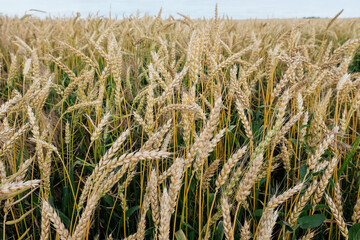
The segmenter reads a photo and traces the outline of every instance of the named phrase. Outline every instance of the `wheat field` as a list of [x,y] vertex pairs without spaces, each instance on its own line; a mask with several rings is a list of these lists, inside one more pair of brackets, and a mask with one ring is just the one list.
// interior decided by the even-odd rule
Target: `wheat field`
[[133,16],[120,19],[96,17],[38,18],[26,15],[22,17],[0,16],[0,205],[1,239],[174,239],[178,240],[193,239],[290,240],[303,239],[360,239],[360,48],[360,19],[324,19],[238,20],[215,16],[210,19],[191,19],[185,16],[163,18],[160,11],[158,16]]

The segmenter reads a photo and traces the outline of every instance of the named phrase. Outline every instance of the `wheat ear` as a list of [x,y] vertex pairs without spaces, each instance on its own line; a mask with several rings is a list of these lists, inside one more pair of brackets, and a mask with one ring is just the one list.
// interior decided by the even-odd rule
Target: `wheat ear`
[[167,188],[165,187],[163,191],[163,193],[160,204],[161,208],[160,217],[161,215],[159,230],[159,240],[167,240],[169,239],[170,223],[170,217],[171,219],[170,210],[170,198],[168,194]]
[[224,229],[225,235],[227,240],[233,240],[233,232],[231,219],[230,214],[231,206],[228,202],[226,198],[226,197],[223,196],[221,200],[221,204],[222,214],[224,221]]
[[348,239],[348,230],[345,222],[336,205],[330,197],[325,193],[326,202],[327,202],[334,216],[338,226],[342,234],[345,238],[346,239]]
[[48,218],[50,219],[54,226],[56,230],[56,231],[59,235],[60,239],[64,240],[68,240],[69,238],[69,233],[65,226],[62,222],[60,218],[54,210],[47,201],[43,201],[42,210],[43,211],[47,214]]
[[246,146],[236,151],[238,152],[234,153],[224,165],[216,181],[216,188],[217,190],[225,183],[228,178],[228,176],[235,165],[239,160],[245,153],[247,150],[247,146]]

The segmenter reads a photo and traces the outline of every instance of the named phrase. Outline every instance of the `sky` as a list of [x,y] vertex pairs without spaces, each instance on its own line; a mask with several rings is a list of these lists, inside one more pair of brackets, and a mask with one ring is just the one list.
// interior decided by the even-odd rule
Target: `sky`
[[[30,14],[41,17],[52,16],[71,16],[76,14],[76,12],[80,12],[82,17],[86,17],[89,13],[93,15],[96,14],[100,16],[108,17],[110,12],[112,16],[120,17],[134,15],[139,11],[140,15],[148,14],[151,15],[157,15],[161,7],[163,10],[162,17],[167,17],[171,15],[175,17],[179,17],[178,12],[193,18],[210,18],[214,16],[214,9],[217,2],[218,8],[219,16],[227,16],[236,19],[250,19],[289,18],[318,17],[326,17],[333,18],[342,8],[344,11],[340,17],[360,17],[360,0],[279,0],[275,1],[265,0],[102,0],[17,0],[0,0],[0,13],[11,16],[16,15],[20,17],[26,14]],[[30,10],[35,9],[45,11],[45,13]]]

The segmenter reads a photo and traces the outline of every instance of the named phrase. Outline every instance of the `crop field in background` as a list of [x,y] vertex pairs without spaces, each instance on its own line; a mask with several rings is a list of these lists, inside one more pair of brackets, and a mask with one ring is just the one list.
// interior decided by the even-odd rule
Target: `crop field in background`
[[162,240],[209,239],[274,240],[319,239],[360,239],[360,19],[325,19],[235,20],[216,16],[211,19],[191,19],[185,16],[161,18],[161,10],[158,16],[134,16],[121,19],[76,16],[71,18],[0,17],[0,239],[155,239]]

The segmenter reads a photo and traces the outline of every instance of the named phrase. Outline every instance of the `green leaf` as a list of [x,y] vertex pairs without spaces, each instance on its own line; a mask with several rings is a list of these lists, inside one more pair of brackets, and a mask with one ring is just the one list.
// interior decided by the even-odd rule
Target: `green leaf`
[[298,145],[298,140],[294,138],[291,138],[291,142],[296,146]]
[[103,199],[108,205],[109,206],[113,206],[114,205],[114,201],[113,200],[110,196],[106,195],[103,197]]
[[360,223],[356,223],[358,224],[354,224],[349,230],[349,240],[360,240]]
[[345,160],[344,161],[341,166],[341,167],[338,172],[338,177],[344,171],[356,152],[357,149],[360,143],[360,136],[358,136],[353,143],[351,147],[351,149],[346,156]]
[[138,205],[136,206],[135,206],[131,208],[126,211],[126,218],[129,218],[133,213],[139,209],[140,209],[140,206]]
[[302,229],[314,228],[319,226],[323,223],[326,218],[325,215],[321,214],[313,214],[315,215],[305,216],[298,219],[298,223]]
[[47,13],[47,12],[42,10],[36,9],[30,9],[29,11],[43,13]]
[[215,235],[215,239],[223,239],[224,232],[223,221],[220,221],[216,230]]
[[318,204],[315,208],[316,210],[325,209],[329,209],[329,206],[325,204]]
[[280,222],[284,225],[289,232],[295,232],[296,230],[299,226],[300,225],[297,225],[293,227],[291,227],[291,226],[288,222],[284,221]]
[[186,236],[182,230],[181,229],[179,230],[175,233],[175,236],[176,240],[187,240]]
[[70,193],[69,188],[68,186],[64,186],[63,189],[62,205],[62,211],[65,212],[66,212],[66,209],[67,211],[69,205],[68,205],[70,201],[69,202]]
[[263,209],[256,209],[254,212],[254,216],[261,217],[263,212]]
[[85,166],[94,168],[94,165],[90,163],[86,162],[82,159],[78,157],[76,157],[77,161],[73,164],[75,165],[79,165],[83,166],[81,165],[85,164]]
[[[196,233],[197,235],[197,230],[194,229],[193,226],[186,222],[181,223],[192,231]],[[191,237],[190,239],[192,239]]]
[[306,174],[307,170],[307,166],[306,165],[302,165],[304,166],[301,166],[299,172],[300,170],[300,179],[303,180]]
[[311,204],[306,204],[302,211],[303,212],[307,212],[307,211],[312,209],[313,207],[313,205]]
[[209,204],[212,205],[214,198],[214,193],[210,193],[209,196]]

